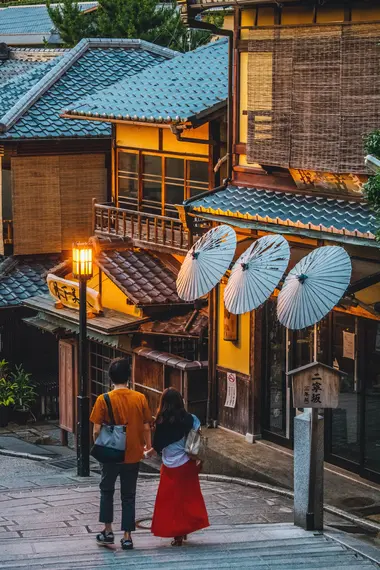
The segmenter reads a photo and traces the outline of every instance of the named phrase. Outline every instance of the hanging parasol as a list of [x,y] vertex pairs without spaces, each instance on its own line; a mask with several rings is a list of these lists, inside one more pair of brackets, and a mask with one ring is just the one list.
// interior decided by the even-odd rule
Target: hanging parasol
[[215,287],[229,267],[232,261],[236,247],[236,235],[234,230],[230,227],[226,225],[222,225],[210,230],[196,242],[188,252],[179,272],[177,280],[177,291],[180,298],[186,301],[193,301],[203,296]]
[[351,263],[349,255],[342,247],[334,246],[325,246],[315,250],[299,261],[291,271],[286,279],[278,298],[277,313],[279,321],[288,329],[297,330],[305,328],[318,322],[336,305],[343,295],[349,284],[351,276]]
[[227,310],[234,314],[241,314],[257,308],[271,295],[278,284],[286,269],[290,258],[290,250],[287,240],[279,235],[267,235],[254,242],[237,260],[233,268],[224,292],[224,300]]

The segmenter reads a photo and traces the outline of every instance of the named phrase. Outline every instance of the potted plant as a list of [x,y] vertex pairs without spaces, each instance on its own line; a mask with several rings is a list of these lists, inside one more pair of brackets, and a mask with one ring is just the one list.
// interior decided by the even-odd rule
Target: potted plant
[[21,425],[25,425],[29,418],[31,411],[31,405],[35,402],[37,395],[35,391],[34,386],[31,382],[31,374],[27,373],[21,365],[15,365],[15,371],[11,374],[14,385],[14,408],[13,415],[15,422]]
[[12,380],[9,376],[8,368],[8,364],[5,360],[1,360],[0,363],[0,427],[7,427],[10,417],[10,412],[15,402],[14,396],[15,394],[15,385]]

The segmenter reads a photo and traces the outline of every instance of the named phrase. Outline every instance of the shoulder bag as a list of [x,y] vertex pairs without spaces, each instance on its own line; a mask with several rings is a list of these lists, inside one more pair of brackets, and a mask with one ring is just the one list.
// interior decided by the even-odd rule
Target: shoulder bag
[[123,463],[124,459],[127,441],[126,438],[126,425],[116,425],[110,398],[107,392],[104,397],[107,407],[110,420],[110,425],[102,425],[100,433],[95,442],[91,450],[91,456],[98,460],[101,463]]
[[200,429],[191,429],[186,439],[185,447],[185,451],[189,456],[190,458],[200,460],[204,460],[205,448],[205,440],[201,434]]

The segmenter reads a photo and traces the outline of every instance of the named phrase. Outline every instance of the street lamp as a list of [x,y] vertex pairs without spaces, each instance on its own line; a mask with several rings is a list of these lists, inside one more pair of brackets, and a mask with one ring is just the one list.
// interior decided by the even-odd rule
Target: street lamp
[[88,380],[88,355],[87,330],[87,310],[86,291],[87,281],[93,276],[93,251],[91,246],[87,243],[74,243],[72,250],[72,269],[73,277],[79,280],[79,392],[77,398],[77,470],[78,476],[85,477],[90,476],[90,468],[89,464],[90,454],[89,411]]

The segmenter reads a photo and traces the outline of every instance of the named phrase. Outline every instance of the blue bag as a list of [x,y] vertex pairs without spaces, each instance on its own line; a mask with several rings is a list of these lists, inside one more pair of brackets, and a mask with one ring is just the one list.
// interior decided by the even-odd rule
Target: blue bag
[[124,459],[127,442],[126,433],[126,425],[116,425],[110,398],[108,393],[104,394],[104,399],[106,403],[111,424],[107,425],[102,425],[100,433],[95,442],[91,450],[91,456],[98,460],[101,463],[123,463]]

